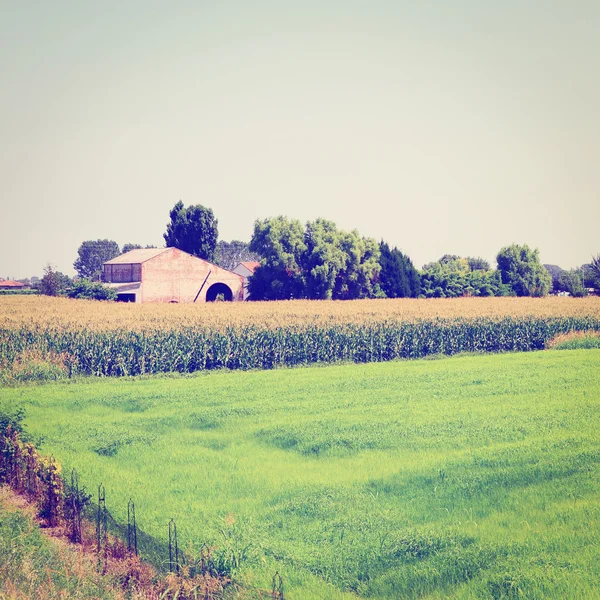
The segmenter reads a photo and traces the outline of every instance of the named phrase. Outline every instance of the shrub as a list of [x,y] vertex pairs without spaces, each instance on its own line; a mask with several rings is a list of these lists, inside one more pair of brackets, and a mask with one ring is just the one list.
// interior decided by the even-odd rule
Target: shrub
[[88,279],[80,279],[74,283],[68,294],[69,298],[100,300],[107,300],[114,301],[117,297],[117,292],[116,290],[98,282],[93,282]]

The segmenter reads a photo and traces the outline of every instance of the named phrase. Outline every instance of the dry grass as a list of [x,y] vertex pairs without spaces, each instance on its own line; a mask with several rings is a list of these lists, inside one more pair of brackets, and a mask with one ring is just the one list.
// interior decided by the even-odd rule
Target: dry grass
[[[82,545],[69,543],[65,525],[41,529],[35,505],[13,491],[6,485],[0,485],[0,515],[17,515],[18,525],[9,532],[13,537],[11,544],[16,551],[7,556],[0,553],[0,600],[58,600],[64,598],[126,600],[160,600],[196,598],[215,600],[222,597],[224,586],[229,580],[198,576],[188,579],[171,574],[164,579],[159,579],[154,569],[134,556],[127,555],[121,542],[116,539],[108,540],[111,546],[105,571],[102,575],[97,570],[96,533],[93,523],[84,523]],[[241,593],[240,598],[246,597]]]
[[341,301],[295,301],[174,305],[170,304],[149,304],[103,303],[91,301],[43,297],[0,297],[0,328],[37,327],[54,329],[129,330],[168,330],[181,328],[206,326],[217,329],[232,325],[257,325],[261,327],[274,328],[284,325],[330,325],[334,323],[347,323],[358,324],[381,321],[411,321],[434,318],[527,316],[548,317],[578,317],[589,316],[600,317],[600,296],[580,299],[565,297],[530,298],[397,299]]
[[587,347],[592,348],[600,346],[600,331],[573,331],[571,332],[557,335],[547,342],[546,347],[550,349],[566,349],[585,348]]

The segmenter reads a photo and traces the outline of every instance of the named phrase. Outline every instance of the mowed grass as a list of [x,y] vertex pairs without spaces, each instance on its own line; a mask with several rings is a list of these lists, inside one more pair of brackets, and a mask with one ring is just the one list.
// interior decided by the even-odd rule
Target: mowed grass
[[180,547],[210,545],[239,581],[269,590],[275,570],[282,574],[287,598],[496,598],[600,598],[600,350],[567,351],[456,357],[446,359],[249,372],[217,372],[186,377],[98,380],[1,389],[2,401],[26,407],[29,432],[44,436],[42,451],[56,456],[66,469],[75,467],[90,492],[102,481],[106,488],[108,509],[125,524],[129,497],[135,499],[138,525],[148,534],[165,542],[169,518],[176,519]]

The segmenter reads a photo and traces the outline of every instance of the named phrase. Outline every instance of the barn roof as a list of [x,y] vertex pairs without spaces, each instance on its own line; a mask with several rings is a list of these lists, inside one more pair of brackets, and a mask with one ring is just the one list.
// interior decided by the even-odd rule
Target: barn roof
[[260,266],[260,262],[251,261],[249,262],[241,262],[240,264],[244,266],[249,270],[253,272]]
[[148,249],[135,249],[105,262],[104,264],[136,264],[144,262],[153,258],[170,249],[168,248],[150,248]]

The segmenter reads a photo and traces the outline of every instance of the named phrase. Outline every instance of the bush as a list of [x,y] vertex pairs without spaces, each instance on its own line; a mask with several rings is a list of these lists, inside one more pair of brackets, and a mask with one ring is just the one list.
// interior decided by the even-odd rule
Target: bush
[[103,300],[115,301],[117,297],[117,292],[116,290],[98,282],[93,282],[88,279],[80,279],[74,283],[67,295],[71,298],[80,299]]

